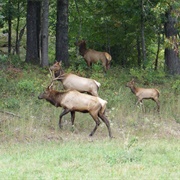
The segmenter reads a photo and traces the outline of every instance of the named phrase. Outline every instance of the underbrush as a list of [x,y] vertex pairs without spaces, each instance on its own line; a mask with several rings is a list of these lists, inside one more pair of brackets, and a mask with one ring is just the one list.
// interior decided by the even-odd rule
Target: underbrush
[[[89,72],[88,76],[96,80],[102,84],[99,90],[99,97],[108,101],[106,113],[111,125],[113,136],[117,138],[122,138],[124,134],[129,134],[132,136],[139,136],[143,138],[148,137],[180,137],[179,126],[180,128],[180,100],[178,92],[180,85],[178,77],[166,77],[165,73],[152,72],[148,70],[142,72],[134,69],[129,70],[117,66],[110,69],[106,75],[104,75],[100,65],[95,65],[92,70],[89,70],[81,68],[76,69],[74,64],[64,71],[71,72],[84,76]],[[0,80],[1,92],[0,111],[1,115],[0,122],[0,136],[2,141],[14,139],[22,141],[27,139],[42,138],[48,133],[60,134],[57,136],[62,136],[63,132],[79,134],[84,132],[87,136],[94,127],[95,124],[92,118],[87,114],[76,113],[75,128],[72,129],[70,119],[70,115],[64,116],[63,121],[64,126],[63,130],[59,130],[58,123],[59,115],[62,111],[61,108],[56,108],[44,100],[40,101],[37,97],[50,83],[51,79],[48,68],[43,69],[33,65],[22,63],[17,64],[13,62],[9,63],[2,61],[3,66],[0,70],[1,79]],[[145,100],[144,103],[145,113],[142,109],[142,107],[136,106],[136,98],[129,88],[125,87],[126,83],[132,79],[130,78],[135,78],[138,87],[153,87],[160,90],[160,101],[161,107],[159,115],[156,110],[156,104],[150,100]],[[107,137],[108,135],[106,126],[102,122],[94,136],[99,137]],[[56,89],[62,89],[62,84],[56,81],[55,86]]]

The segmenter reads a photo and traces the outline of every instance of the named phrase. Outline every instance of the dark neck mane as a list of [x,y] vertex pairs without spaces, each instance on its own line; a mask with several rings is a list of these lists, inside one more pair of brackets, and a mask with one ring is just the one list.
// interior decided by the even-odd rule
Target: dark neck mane
[[136,94],[137,92],[137,88],[135,86],[131,86],[130,88],[132,92],[132,93]]
[[81,56],[84,56],[87,50],[86,45],[86,43],[84,42],[80,44],[79,48],[79,52]]
[[63,75],[65,72],[61,69],[58,70],[54,72],[56,78],[57,77]]
[[61,107],[61,103],[60,105],[61,102],[61,98],[62,100],[63,93],[57,91],[53,91],[50,95],[46,100],[56,107]]

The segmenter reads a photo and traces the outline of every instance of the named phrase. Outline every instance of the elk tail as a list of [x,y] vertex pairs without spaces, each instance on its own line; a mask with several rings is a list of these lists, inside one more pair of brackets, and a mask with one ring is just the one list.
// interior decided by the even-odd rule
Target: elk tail
[[106,52],[105,51],[106,63],[106,69],[108,70],[110,66],[110,62],[112,59],[111,55]]
[[158,98],[160,96],[160,92],[157,88],[156,90],[158,93]]
[[105,51],[105,56],[107,61],[110,62],[112,59],[111,55],[106,52]]
[[98,87],[98,88],[102,85],[100,83],[95,80],[94,81]]

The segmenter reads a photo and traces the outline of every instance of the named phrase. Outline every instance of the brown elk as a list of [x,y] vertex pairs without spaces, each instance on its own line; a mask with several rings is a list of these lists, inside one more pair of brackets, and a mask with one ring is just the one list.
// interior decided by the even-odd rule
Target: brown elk
[[59,127],[62,128],[61,121],[63,116],[69,113],[70,111],[71,115],[71,121],[73,126],[74,124],[75,114],[76,110],[77,112],[88,113],[91,115],[94,120],[96,124],[93,130],[90,134],[90,136],[94,136],[93,135],[97,129],[100,124],[100,122],[99,118],[106,124],[109,134],[110,139],[112,137],[111,133],[110,124],[103,111],[104,111],[100,102],[99,101],[100,98],[86,94],[81,93],[75,90],[72,90],[61,92],[52,89],[53,83],[51,83],[51,85],[47,87],[45,91],[38,96],[39,99],[44,99],[46,100],[56,107],[61,107],[64,109],[59,118]]
[[157,110],[158,112],[160,111],[160,107],[159,96],[160,94],[158,90],[153,88],[150,89],[144,88],[135,87],[135,82],[133,78],[131,81],[126,84],[126,87],[129,87],[131,89],[132,93],[134,93],[138,99],[137,103],[135,104],[142,103],[142,100],[145,99],[151,99],[156,102],[157,106]]
[[80,55],[84,58],[86,62],[88,67],[91,67],[93,62],[94,63],[95,63],[100,60],[101,61],[104,68],[105,73],[110,67],[110,63],[112,59],[111,55],[106,52],[102,52],[91,49],[87,49],[86,47],[86,43],[85,40],[81,40],[74,44],[79,47],[79,51]]
[[76,90],[80,92],[86,92],[94,96],[98,96],[98,90],[101,84],[93,79],[86,78],[78,76],[74,74],[68,73],[64,73],[63,69],[62,68],[61,62],[56,62],[55,64],[50,67],[50,70],[54,72],[54,76],[59,80],[61,81],[65,90]]

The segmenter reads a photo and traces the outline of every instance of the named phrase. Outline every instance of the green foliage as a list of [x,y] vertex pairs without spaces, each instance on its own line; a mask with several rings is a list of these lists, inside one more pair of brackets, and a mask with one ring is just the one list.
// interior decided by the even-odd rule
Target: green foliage
[[130,150],[123,150],[118,152],[114,154],[112,154],[108,156],[106,156],[107,160],[107,161],[111,166],[121,163],[121,164],[126,163],[137,162],[141,161],[142,151],[142,149],[134,148],[136,149]]
[[4,102],[2,107],[8,109],[12,109],[16,110],[20,108],[19,102],[20,103],[18,99],[14,97],[10,97],[8,98],[4,101]]
[[[163,43],[164,45],[163,33],[160,27],[163,27],[165,18],[165,13],[171,5],[178,9],[173,11],[174,16],[178,17],[177,13],[179,7],[179,3],[175,1],[170,1],[160,0],[152,2],[147,1],[143,1],[144,13],[142,14],[141,4],[137,0],[133,3],[129,0],[124,1],[112,0],[101,2],[93,0],[89,1],[69,1],[69,27],[68,31],[69,35],[69,55],[75,54],[75,47],[74,42],[78,39],[87,39],[87,47],[101,51],[109,51],[113,59],[113,64],[121,65],[129,68],[134,67],[138,67],[138,58],[142,59],[142,49],[141,41],[142,37],[141,30],[141,14],[144,15],[145,22],[144,23],[144,35],[146,46],[147,66],[154,64],[154,60],[156,57],[158,45],[157,47],[158,33],[162,34],[160,37],[160,51],[163,52]],[[0,20],[2,20],[5,26],[4,29],[7,29],[7,20],[10,14],[12,18],[12,43],[14,44],[16,38],[14,33],[17,27],[17,18],[20,17],[19,30],[24,26],[26,18],[26,9],[27,1],[25,0],[17,1],[19,0],[10,1],[2,0],[2,11],[0,14]],[[56,9],[56,2],[51,0],[49,8],[49,60],[50,63],[54,62],[55,58],[55,45],[56,13],[54,13]],[[164,65],[164,52],[159,54],[158,64]],[[84,65],[80,63],[79,66],[75,70],[81,73],[84,69]],[[20,44],[25,46],[26,44],[24,37]],[[101,67],[94,65],[95,70],[99,71]],[[139,45],[140,54],[138,56],[137,49]],[[21,57],[24,62],[24,55]],[[179,29],[179,25],[177,25],[176,29]],[[78,59],[75,56],[73,60]],[[20,59],[16,60],[20,62]]]
[[143,153],[142,148],[136,147],[138,142],[138,140],[135,136],[135,138],[133,138],[127,143],[125,145],[123,150],[120,150],[114,153],[115,154],[106,155],[107,162],[112,166],[116,164],[122,163],[126,163],[137,162],[141,161],[141,160]]
[[148,68],[150,69],[140,69],[132,68],[131,67],[130,72],[131,77],[137,78],[139,81],[148,83],[149,84],[153,83],[162,84],[164,82],[164,78],[166,75],[164,71],[153,71],[155,70]]
[[19,67],[21,66],[23,62],[21,60],[19,57],[20,56],[15,55],[11,55],[7,56],[8,55],[1,55],[0,53],[0,65],[3,66]]
[[178,79],[174,81],[172,85],[172,89],[176,92],[180,92],[180,80]]
[[1,55],[0,53],[0,64],[2,65],[6,63],[8,59],[8,56],[6,55],[1,54],[3,55]]
[[32,80],[28,80],[24,79],[26,80],[22,80],[18,82],[17,87],[20,91],[20,92],[24,91],[25,95],[27,93],[28,94],[36,92],[35,91],[34,82]]

